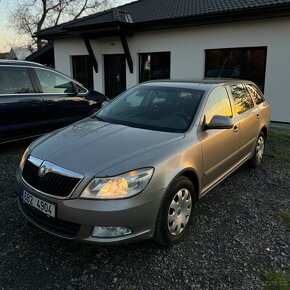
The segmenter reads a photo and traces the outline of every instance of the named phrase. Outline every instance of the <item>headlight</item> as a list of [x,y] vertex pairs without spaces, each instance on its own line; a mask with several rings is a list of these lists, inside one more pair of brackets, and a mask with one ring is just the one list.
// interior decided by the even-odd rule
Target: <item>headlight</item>
[[134,170],[118,176],[106,178],[94,178],[89,184],[86,188],[81,195],[81,198],[96,199],[117,199],[130,197],[135,195],[139,193],[145,189],[151,178],[153,174],[153,168],[147,168],[143,169]]
[[20,164],[21,165],[19,165],[21,169],[23,169],[25,162],[29,154],[29,148],[28,146],[24,153],[21,159]]

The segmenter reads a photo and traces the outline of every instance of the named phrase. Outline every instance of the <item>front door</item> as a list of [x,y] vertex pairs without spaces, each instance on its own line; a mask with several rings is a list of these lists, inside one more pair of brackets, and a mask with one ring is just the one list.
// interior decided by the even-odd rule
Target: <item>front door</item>
[[126,90],[126,66],[125,55],[120,54],[116,54],[114,55],[105,55],[104,58],[105,81],[105,94],[107,97],[111,99],[115,97],[121,93]]
[[204,173],[202,186],[206,192],[210,188],[228,172],[236,166],[238,161],[240,144],[239,123],[237,119],[233,114],[230,100],[225,87],[220,87],[211,92],[204,110],[204,123],[209,124],[213,116],[218,115],[225,116],[231,118],[234,125],[233,129],[217,129],[203,130],[199,136],[202,143],[203,157],[203,167]]
[[57,72],[42,68],[34,68],[33,70],[35,74],[35,79],[41,92],[41,98],[43,102],[43,120],[45,124],[45,129],[50,130],[76,121],[87,116],[90,112],[90,108],[88,102],[80,95],[76,94],[72,80]]

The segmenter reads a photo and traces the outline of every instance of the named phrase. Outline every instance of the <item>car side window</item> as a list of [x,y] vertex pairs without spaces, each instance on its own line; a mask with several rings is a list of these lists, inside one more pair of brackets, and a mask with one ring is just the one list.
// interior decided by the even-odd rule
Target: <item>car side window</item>
[[236,109],[238,114],[241,114],[245,112],[254,107],[254,103],[251,97],[242,84],[237,84],[239,85],[232,85],[231,88],[232,95],[234,99]]
[[4,66],[0,68],[0,94],[20,94],[33,93],[34,91],[28,72],[26,68],[24,67],[18,67],[12,66],[8,67]]
[[246,86],[253,99],[254,99],[257,105],[265,101],[264,97],[260,91],[259,93],[259,91],[254,85],[248,84]]
[[228,94],[225,88],[224,87],[220,87],[211,92],[206,104],[205,111],[204,109],[205,114],[205,118],[206,124],[209,124],[213,116],[218,115],[229,117],[233,117],[233,115],[231,106]]
[[44,69],[35,69],[36,74],[39,80],[43,93],[62,94],[74,93],[75,91],[71,80],[57,73]]

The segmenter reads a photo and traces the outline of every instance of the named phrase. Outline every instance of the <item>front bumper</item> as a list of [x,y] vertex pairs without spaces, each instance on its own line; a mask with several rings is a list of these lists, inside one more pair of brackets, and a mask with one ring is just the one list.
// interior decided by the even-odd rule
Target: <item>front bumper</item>
[[[17,192],[24,190],[41,199],[56,205],[57,209],[56,218],[47,217],[45,214],[22,202],[19,193],[18,198],[19,206],[25,217],[33,223],[44,230],[58,236],[69,239],[104,244],[116,244],[134,242],[152,238],[154,234],[156,221],[160,206],[165,190],[156,191],[149,194],[140,194],[131,198],[120,200],[96,200],[74,199],[66,199],[62,200],[42,195],[20,181],[16,187]],[[92,231],[94,226],[109,227],[127,227],[131,229],[132,233],[126,236],[110,238],[100,238],[92,237]]]

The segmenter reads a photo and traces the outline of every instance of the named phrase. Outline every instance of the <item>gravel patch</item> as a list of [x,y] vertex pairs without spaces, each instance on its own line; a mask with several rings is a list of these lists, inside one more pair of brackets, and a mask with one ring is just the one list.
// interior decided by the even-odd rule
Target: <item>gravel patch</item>
[[73,242],[53,236],[35,227],[24,218],[17,207],[17,197],[14,191],[14,171],[28,143],[23,142],[0,146],[0,190],[1,198],[0,225],[0,289],[122,289],[126,290],[139,289],[247,289],[262,289],[261,273],[265,271],[290,273],[290,235],[278,214],[282,211],[290,211],[290,170],[287,164],[266,156],[260,169],[254,170],[244,166],[237,171],[199,201],[196,206],[189,234],[181,243],[170,248],[161,247],[151,241],[122,246],[100,246]]

